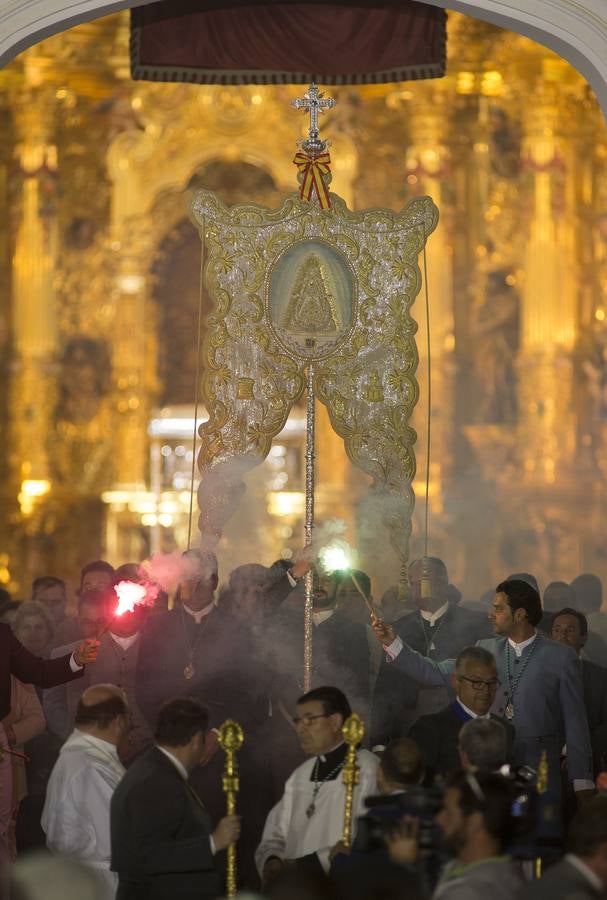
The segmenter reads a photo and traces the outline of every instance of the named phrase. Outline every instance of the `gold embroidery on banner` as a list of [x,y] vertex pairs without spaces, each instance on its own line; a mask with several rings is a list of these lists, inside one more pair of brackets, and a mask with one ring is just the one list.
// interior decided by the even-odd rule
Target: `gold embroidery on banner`
[[415,431],[407,424],[418,398],[416,324],[409,311],[422,283],[417,258],[438,220],[437,209],[429,198],[416,198],[401,212],[377,209],[353,212],[334,194],[332,210],[323,211],[292,196],[274,211],[249,204],[226,208],[213,193],[199,192],[191,208],[205,239],[205,282],[215,306],[208,317],[203,352],[203,392],[210,419],[201,426],[199,465],[202,475],[199,497],[202,536],[216,541],[228,517],[234,513],[243,489],[242,476],[266,457],[274,436],[282,429],[294,402],[303,394],[308,361],[315,360],[315,392],[326,406],[333,429],[342,437],[350,460],[373,479],[367,503],[375,507],[401,563],[407,560],[414,498],[411,483],[415,473]]

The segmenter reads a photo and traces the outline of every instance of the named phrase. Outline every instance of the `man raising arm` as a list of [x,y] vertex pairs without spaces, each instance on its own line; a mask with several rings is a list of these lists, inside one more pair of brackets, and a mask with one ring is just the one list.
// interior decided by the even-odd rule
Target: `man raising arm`
[[[514,725],[516,736],[514,751],[515,762],[537,769],[543,750],[547,754],[550,777],[550,788],[556,796],[560,793],[560,755],[563,745],[567,745],[569,777],[576,792],[593,789],[590,739],[584,706],[580,667],[574,651],[570,648],[546,639],[535,629],[542,615],[540,599],[536,590],[525,581],[511,580],[498,584],[489,617],[496,637],[477,642],[493,654],[496,661],[498,678],[502,687],[491,709],[496,714],[504,717]],[[408,648],[396,635],[392,627],[376,619],[373,626],[375,633],[395,666],[421,683],[444,683],[454,668],[454,660],[438,662],[425,658]]]

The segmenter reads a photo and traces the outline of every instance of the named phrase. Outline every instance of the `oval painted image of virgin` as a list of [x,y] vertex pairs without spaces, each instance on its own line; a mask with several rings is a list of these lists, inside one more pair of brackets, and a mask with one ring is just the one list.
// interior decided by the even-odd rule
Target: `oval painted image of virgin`
[[296,242],[280,255],[270,270],[267,285],[267,312],[276,335],[289,352],[304,359],[320,359],[331,355],[347,339],[354,320],[356,293],[356,281],[354,273],[346,257],[340,249],[321,240],[314,239]]

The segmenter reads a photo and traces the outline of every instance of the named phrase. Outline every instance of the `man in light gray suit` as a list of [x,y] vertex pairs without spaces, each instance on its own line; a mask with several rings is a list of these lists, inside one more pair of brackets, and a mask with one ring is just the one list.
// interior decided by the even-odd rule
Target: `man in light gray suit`
[[572,821],[569,832],[567,844],[568,852],[561,861],[547,870],[543,877],[529,885],[521,896],[521,900],[598,900],[605,897],[607,890],[607,797],[601,796],[595,798],[581,808]]
[[[549,764],[549,791],[556,803],[560,792],[560,758],[563,747],[567,747],[568,774],[576,792],[593,791],[591,746],[584,704],[580,665],[575,653],[571,648],[547,639],[535,629],[542,615],[539,593],[530,585],[518,579],[498,584],[489,617],[496,637],[477,642],[495,657],[500,687],[490,711],[511,721],[515,728],[514,756],[517,763],[537,768],[544,750]],[[449,686],[455,660],[435,661],[411,650],[396,634],[393,627],[376,619],[373,624],[374,630],[393,666],[420,683]]]

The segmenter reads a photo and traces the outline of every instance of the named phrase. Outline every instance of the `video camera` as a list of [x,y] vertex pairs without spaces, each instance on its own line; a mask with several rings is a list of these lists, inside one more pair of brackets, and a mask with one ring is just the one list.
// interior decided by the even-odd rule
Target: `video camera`
[[358,826],[356,844],[360,852],[369,852],[385,846],[385,837],[398,827],[404,817],[411,817],[419,820],[418,845],[421,850],[431,851],[437,846],[439,834],[435,821],[436,815],[442,806],[444,793],[441,787],[432,787],[413,786],[404,791],[387,796],[376,796],[367,798],[366,803],[369,812],[358,819]]

